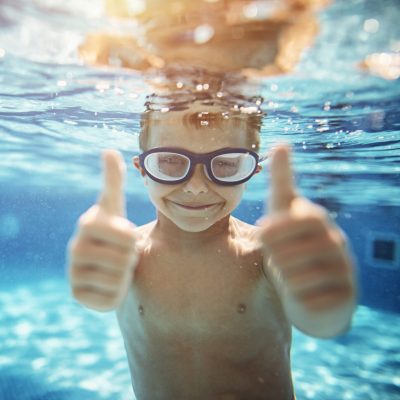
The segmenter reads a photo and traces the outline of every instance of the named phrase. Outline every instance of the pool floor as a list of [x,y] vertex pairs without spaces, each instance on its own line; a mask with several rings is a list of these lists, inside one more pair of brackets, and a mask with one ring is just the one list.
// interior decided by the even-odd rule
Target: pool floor
[[[66,281],[56,279],[17,285],[9,289],[0,289],[0,400],[134,400],[125,350],[114,313],[97,313],[83,308],[72,299]],[[400,346],[398,334],[400,316],[359,306],[355,316],[352,330],[347,334],[333,340],[319,340],[304,335],[294,329],[292,353],[293,379],[298,400],[307,399],[329,400],[366,399],[392,400],[400,397]]]

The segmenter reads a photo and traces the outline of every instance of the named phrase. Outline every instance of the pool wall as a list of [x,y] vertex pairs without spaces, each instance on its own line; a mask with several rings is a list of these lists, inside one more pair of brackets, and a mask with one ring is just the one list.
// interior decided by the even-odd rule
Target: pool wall
[[[0,259],[1,285],[11,286],[23,282],[36,281],[54,277],[65,277],[66,245],[74,230],[76,222],[81,213],[90,207],[96,199],[95,194],[70,194],[49,189],[40,191],[32,189],[17,188],[9,190],[0,194]],[[400,208],[384,206],[351,206],[337,205],[333,204],[324,204],[332,213],[337,215],[336,221],[350,239],[352,248],[357,260],[360,291],[360,304],[374,308],[400,313]],[[139,226],[154,219],[155,213],[153,206],[145,199],[137,199],[128,202],[128,217]],[[263,205],[260,201],[256,202],[244,200],[233,214],[253,224],[262,215]],[[312,199],[322,204],[327,201]]]

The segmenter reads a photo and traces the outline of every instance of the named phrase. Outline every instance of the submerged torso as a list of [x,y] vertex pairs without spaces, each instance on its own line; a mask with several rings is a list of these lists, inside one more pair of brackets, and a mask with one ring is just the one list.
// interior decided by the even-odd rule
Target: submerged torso
[[[150,233],[139,262],[127,297],[117,313],[127,352],[136,400],[201,400],[251,400],[256,399],[291,400],[293,396],[290,366],[291,329],[284,315],[275,290],[262,271],[262,252],[254,246],[246,235],[230,240],[215,241],[194,245],[190,252],[171,248],[167,242],[152,240]],[[244,227],[249,225],[236,221]],[[149,224],[148,233],[152,230]]]

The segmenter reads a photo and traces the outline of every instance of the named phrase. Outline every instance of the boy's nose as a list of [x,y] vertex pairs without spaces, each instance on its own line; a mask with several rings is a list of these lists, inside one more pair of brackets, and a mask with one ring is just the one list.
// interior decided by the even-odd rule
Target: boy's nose
[[194,172],[190,179],[184,184],[183,188],[184,192],[191,193],[195,195],[202,193],[208,193],[208,188],[207,181],[208,183],[208,178],[205,173],[203,164],[197,164],[195,168]]

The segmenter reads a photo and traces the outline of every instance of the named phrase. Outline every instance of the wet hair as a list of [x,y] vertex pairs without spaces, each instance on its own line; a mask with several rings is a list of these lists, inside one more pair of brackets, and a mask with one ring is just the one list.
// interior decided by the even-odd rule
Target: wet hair
[[[184,126],[198,130],[205,129],[221,129],[230,127],[234,127],[238,128],[243,127],[246,136],[249,149],[258,152],[260,145],[260,132],[263,114],[262,112],[246,113],[239,111],[234,111],[230,110],[225,112],[215,112],[207,111],[185,112],[182,119]],[[173,112],[147,112],[142,114],[141,119],[139,141],[139,146],[142,151],[148,150],[149,139],[151,132],[151,127],[158,123],[169,124],[173,124],[177,123],[177,119]]]

